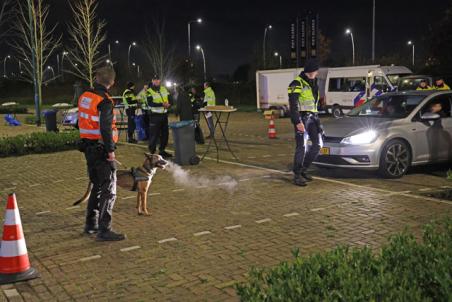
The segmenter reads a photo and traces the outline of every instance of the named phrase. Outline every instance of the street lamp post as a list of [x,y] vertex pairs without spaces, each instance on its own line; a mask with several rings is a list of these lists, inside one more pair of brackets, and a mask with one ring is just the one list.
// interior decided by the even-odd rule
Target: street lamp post
[[60,60],[59,55],[58,53],[56,57],[57,61],[57,72],[59,76],[60,74]]
[[61,64],[61,72],[62,80],[64,83],[64,61],[65,55],[66,57],[69,53],[67,51],[63,51],[62,55]]
[[6,61],[9,59],[11,59],[11,57],[12,56],[8,55],[4,58],[3,66],[4,68],[3,67],[4,71],[3,74],[4,78],[7,78],[6,69]]
[[196,48],[197,50],[201,51],[202,56],[203,60],[204,77],[204,81],[207,81],[207,77],[206,64],[205,54],[203,48],[199,45],[197,45]]
[[51,71],[53,76],[52,80],[54,77],[55,79],[55,74],[54,70],[52,66],[47,66],[47,69]]
[[266,67],[266,45],[267,31],[270,29],[272,29],[272,25],[267,25],[269,26],[266,26],[264,31],[263,46],[263,62],[264,70]]
[[195,23],[201,24],[203,20],[200,18],[198,18],[198,19],[190,21],[187,23],[188,31],[188,58],[192,57],[191,56],[191,23]]
[[407,44],[410,46],[412,46],[412,65],[414,68],[415,64],[415,46],[414,42],[410,40]]
[[376,30],[375,28],[376,10],[376,0],[373,0],[373,4],[372,23],[372,61],[374,64],[375,60],[375,34]]
[[279,68],[282,69],[282,55],[281,55],[277,52],[275,52],[274,55],[275,57],[279,57]]
[[352,44],[352,65],[355,65],[355,45],[354,41],[353,32],[352,33],[351,29],[347,29],[346,32],[346,34],[350,35]]
[[132,42],[129,46],[128,51],[128,57],[127,61],[128,71],[130,71],[130,54],[132,46],[136,46],[137,45],[136,42]]

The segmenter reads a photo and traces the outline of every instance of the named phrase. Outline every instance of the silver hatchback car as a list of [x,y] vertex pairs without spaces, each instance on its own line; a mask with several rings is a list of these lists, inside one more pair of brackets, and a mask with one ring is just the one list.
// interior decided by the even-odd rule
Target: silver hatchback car
[[384,178],[401,178],[411,166],[452,160],[452,118],[451,113],[452,91],[429,91],[425,92],[415,91],[390,93],[374,98],[349,112],[345,117],[324,123],[324,136],[322,149],[314,164],[320,166],[372,170],[377,170]]

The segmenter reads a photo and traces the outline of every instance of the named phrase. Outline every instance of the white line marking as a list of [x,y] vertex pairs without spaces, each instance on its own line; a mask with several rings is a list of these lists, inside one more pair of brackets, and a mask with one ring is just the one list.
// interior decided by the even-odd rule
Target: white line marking
[[176,189],[172,190],[172,192],[178,192],[185,191],[185,189]]
[[159,245],[160,244],[168,242],[177,241],[178,239],[173,237],[171,238],[169,238],[158,241]]
[[48,211],[37,212],[36,214],[37,216],[45,214],[52,212],[50,211],[46,210]]
[[430,191],[433,189],[431,188],[421,188],[423,189],[420,189],[418,190],[423,192],[426,191]]
[[311,209],[310,211],[315,212],[325,210],[325,208],[313,208],[315,209]]
[[256,159],[256,157],[254,156],[251,156],[246,158],[250,159]]
[[9,187],[11,188],[7,188],[3,189],[3,191],[7,191],[14,190],[17,188],[15,187]]
[[161,195],[161,193],[152,193],[148,194],[148,196],[152,196]]
[[249,179],[251,178],[246,178],[244,179],[240,179],[239,182],[243,182],[251,180]]
[[85,257],[80,259],[80,262],[83,262],[97,259],[101,258],[101,255],[93,255],[95,256]]
[[201,231],[203,232],[194,233],[194,236],[201,236],[211,234],[211,232],[209,231]]
[[11,298],[20,297],[19,293],[18,293],[17,289],[13,288],[14,289],[5,289],[4,291],[5,295],[7,298]]
[[452,188],[451,186],[441,186],[441,188],[448,189],[448,188]]
[[34,187],[42,185],[38,183],[36,184],[29,185],[30,189],[32,187]]
[[80,208],[80,207],[81,206],[78,205],[74,206],[66,208],[66,210],[70,210]]
[[[343,181],[342,181],[320,177],[315,176],[314,179],[337,184],[344,186],[354,187],[357,188],[369,190],[369,189],[383,193],[394,193],[393,191],[372,187],[365,186]],[[238,162],[233,162],[220,159],[218,162],[227,164],[255,169],[269,172],[273,173],[277,173],[285,175],[292,175],[292,172],[262,167],[254,165],[246,164]],[[401,196],[408,197],[415,199],[421,199],[439,203],[443,203],[448,205],[452,205],[452,201],[434,198],[412,194],[400,194]],[[134,144],[124,143],[120,143],[123,144],[128,145],[136,147],[139,147],[143,149],[147,149],[147,146],[143,146]],[[217,158],[205,157],[205,159],[213,161],[217,161]]]
[[227,230],[231,230],[239,228],[241,228],[241,225],[234,225],[232,226],[228,226],[224,228]]
[[86,180],[89,178],[85,176],[83,177],[79,177],[75,179],[77,180]]
[[289,213],[282,216],[286,217],[290,217],[297,216],[300,214],[296,212],[292,212],[294,213]]
[[260,178],[271,178],[271,176],[269,175],[265,175]]
[[272,156],[273,155],[264,155],[262,157],[264,158],[268,158]]
[[257,224],[261,224],[267,222],[269,222],[273,219],[268,218],[264,218],[266,219],[263,219],[255,221]]
[[198,189],[209,188],[207,186],[199,186],[195,187]]
[[126,252],[142,248],[139,246],[132,246],[130,247],[120,249],[121,252]]
[[136,198],[136,196],[129,196],[121,198],[123,200],[129,199]]
[[54,185],[56,183],[64,182],[64,180],[62,179],[58,180],[53,181]]

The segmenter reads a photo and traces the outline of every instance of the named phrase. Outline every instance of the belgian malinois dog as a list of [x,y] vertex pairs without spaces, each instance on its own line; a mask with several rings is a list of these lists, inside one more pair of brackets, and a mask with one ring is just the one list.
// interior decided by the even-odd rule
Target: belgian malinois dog
[[[137,191],[137,203],[136,207],[139,215],[144,215],[148,216],[150,215],[147,209],[147,198],[149,189],[153,178],[156,173],[158,168],[163,169],[169,164],[162,156],[155,154],[145,153],[145,160],[142,166],[138,168],[133,168],[130,170],[117,170],[117,186],[130,191]],[[86,192],[81,199],[77,200],[73,205],[77,205],[88,200],[90,196],[93,185],[90,181]]]

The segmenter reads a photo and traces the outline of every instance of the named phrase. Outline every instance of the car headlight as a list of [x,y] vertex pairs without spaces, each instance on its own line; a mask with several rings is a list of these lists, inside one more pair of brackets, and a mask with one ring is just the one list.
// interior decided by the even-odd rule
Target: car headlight
[[368,130],[368,131],[355,135],[347,137],[344,138],[341,142],[342,144],[359,145],[368,144],[373,143],[376,139],[378,135],[376,131],[372,130]]

